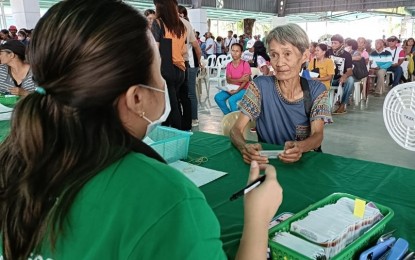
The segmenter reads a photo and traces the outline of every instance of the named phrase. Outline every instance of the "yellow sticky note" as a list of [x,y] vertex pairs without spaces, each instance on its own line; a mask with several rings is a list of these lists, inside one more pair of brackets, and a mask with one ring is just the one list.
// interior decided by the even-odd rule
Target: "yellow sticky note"
[[363,200],[359,199],[355,199],[354,214],[356,216],[360,218],[363,218],[365,212],[365,208],[366,202]]

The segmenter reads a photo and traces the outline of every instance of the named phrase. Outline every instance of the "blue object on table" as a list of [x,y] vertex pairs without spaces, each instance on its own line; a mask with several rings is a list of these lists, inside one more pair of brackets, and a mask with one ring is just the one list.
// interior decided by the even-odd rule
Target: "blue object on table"
[[359,260],[369,260],[367,259],[374,260],[378,260],[380,257],[386,253],[388,249],[390,249],[393,244],[396,240],[394,237],[392,237],[388,239],[380,243],[379,243],[372,247],[366,250],[360,255]]
[[408,250],[409,245],[407,241],[401,238],[399,238],[395,243],[391,249],[387,258],[385,259],[388,260],[399,260],[403,258]]

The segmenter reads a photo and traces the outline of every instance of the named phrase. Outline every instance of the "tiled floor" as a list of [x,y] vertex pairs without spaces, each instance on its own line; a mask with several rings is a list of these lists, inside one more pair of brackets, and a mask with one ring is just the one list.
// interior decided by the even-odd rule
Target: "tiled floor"
[[[415,152],[409,151],[402,148],[391,138],[384,125],[382,112],[383,102],[386,96],[378,97],[370,96],[367,100],[362,102],[357,106],[353,105],[348,107],[348,113],[344,115],[340,115],[334,116],[334,124],[326,125],[324,139],[322,147],[324,152],[357,159],[366,160],[409,168],[415,170]],[[212,85],[210,89],[210,96],[208,99],[203,85],[203,90],[202,97],[199,103],[199,126],[193,128],[193,131],[201,131],[218,134],[222,134],[221,125],[223,114],[216,104],[213,97],[219,91]]]

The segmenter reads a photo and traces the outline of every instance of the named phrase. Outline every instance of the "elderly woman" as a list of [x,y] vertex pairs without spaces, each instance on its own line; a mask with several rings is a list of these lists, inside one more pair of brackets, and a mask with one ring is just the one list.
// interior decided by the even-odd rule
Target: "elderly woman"
[[36,86],[32,79],[32,72],[29,64],[25,62],[25,45],[18,40],[10,40],[0,46],[0,59],[2,64],[0,66],[0,92],[3,94],[9,94],[21,96],[25,96],[34,91]]
[[[88,1],[82,0],[66,0],[53,5],[37,24],[28,50],[34,77],[42,87],[18,102],[14,109],[10,134],[0,145],[0,259],[114,259],[171,260],[194,259],[227,259],[222,248],[219,223],[201,191],[188,179],[169,165],[153,150],[140,140],[166,118],[170,110],[168,89],[160,71],[161,60],[156,43],[147,26],[147,20],[135,8],[117,0]],[[245,196],[245,224],[237,259],[260,259],[266,255],[268,236],[268,225],[282,200],[282,190],[276,179],[275,167],[267,166],[265,182]],[[258,179],[260,167],[255,161],[251,168],[250,181]],[[66,37],[78,33],[84,37]],[[54,35],[52,42],[47,35]],[[119,44],[132,41],[135,44]]]
[[331,123],[331,117],[326,88],[320,81],[300,79],[299,73],[303,65],[308,59],[309,40],[305,32],[297,24],[287,24],[275,28],[269,33],[267,40],[271,61],[275,76],[265,76],[257,77],[250,85],[240,103],[241,113],[230,134],[232,142],[241,152],[245,162],[249,163],[253,160],[263,163],[268,163],[268,158],[260,155],[262,148],[260,144],[247,144],[243,136],[244,129],[250,120],[255,121],[259,141],[280,145],[284,145],[284,152],[279,154],[279,159],[285,162],[295,162],[299,160],[304,152],[316,149],[321,145],[323,138],[324,123]]

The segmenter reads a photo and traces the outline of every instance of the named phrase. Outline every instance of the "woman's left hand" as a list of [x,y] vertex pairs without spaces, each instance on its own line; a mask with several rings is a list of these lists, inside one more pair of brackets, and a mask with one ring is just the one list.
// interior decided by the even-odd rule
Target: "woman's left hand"
[[284,152],[279,155],[279,158],[282,162],[287,163],[292,163],[298,161],[302,156],[302,152],[297,142],[293,141],[288,141],[285,143]]

